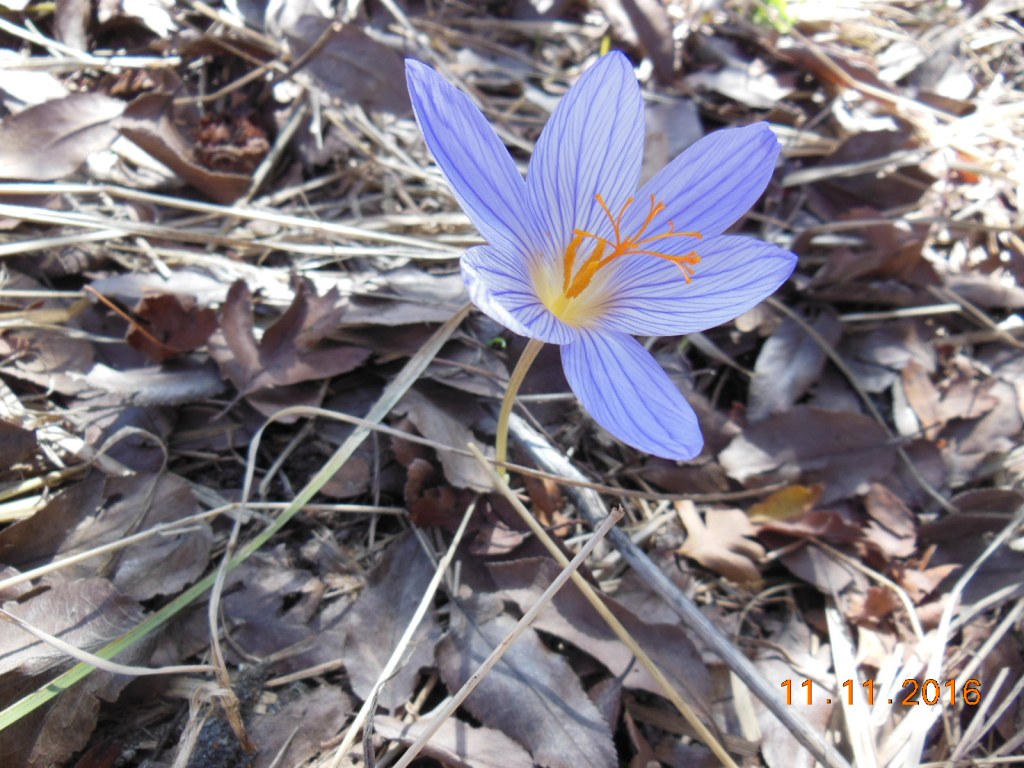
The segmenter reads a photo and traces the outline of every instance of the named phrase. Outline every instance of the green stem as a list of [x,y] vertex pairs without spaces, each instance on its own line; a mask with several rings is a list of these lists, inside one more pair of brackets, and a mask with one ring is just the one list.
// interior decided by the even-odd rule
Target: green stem
[[496,459],[499,471],[502,477],[507,476],[504,468],[507,458],[508,434],[509,419],[516,396],[527,372],[543,346],[544,342],[537,339],[530,339],[510,377],[509,383],[501,407],[498,420],[496,440]]

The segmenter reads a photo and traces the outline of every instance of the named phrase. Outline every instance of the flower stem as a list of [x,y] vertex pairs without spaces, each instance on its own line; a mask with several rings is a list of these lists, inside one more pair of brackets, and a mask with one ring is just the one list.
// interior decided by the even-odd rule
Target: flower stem
[[530,339],[511,375],[498,418],[496,441],[496,459],[499,473],[503,478],[508,474],[503,467],[507,459],[508,435],[509,419],[516,396],[527,372],[543,346],[544,342],[537,339]]

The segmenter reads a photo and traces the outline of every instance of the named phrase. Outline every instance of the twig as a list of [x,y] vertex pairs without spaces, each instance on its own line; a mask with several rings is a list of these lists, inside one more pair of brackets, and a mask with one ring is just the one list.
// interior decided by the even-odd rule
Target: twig
[[[850,768],[849,763],[817,732],[791,708],[787,707],[775,687],[768,684],[757,669],[697,607],[647,556],[621,529],[613,529],[608,538],[634,570],[680,617],[684,626],[703,640],[711,649],[821,764],[835,768]],[[522,419],[513,414],[510,424],[511,434],[533,460],[548,470],[574,479],[582,477],[572,463],[550,445]],[[597,493],[584,488],[574,488],[569,491],[574,495],[580,513],[593,528],[604,518],[603,504]]]

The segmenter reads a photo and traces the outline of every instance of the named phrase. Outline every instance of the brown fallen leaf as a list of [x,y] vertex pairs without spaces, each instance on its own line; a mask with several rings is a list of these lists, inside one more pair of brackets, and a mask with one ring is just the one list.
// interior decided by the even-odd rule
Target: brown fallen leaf
[[73,174],[89,155],[110,145],[117,136],[116,122],[126,108],[124,102],[99,93],[80,93],[30,107],[15,115],[5,118],[0,125],[0,178],[37,181],[55,180]]
[[36,446],[35,433],[8,422],[0,419],[0,478],[4,478],[10,468],[15,464],[24,460],[32,455]]
[[211,308],[198,306],[193,297],[176,294],[162,294],[145,296],[134,309],[132,325],[126,338],[128,344],[156,362],[162,362],[188,353],[203,345],[216,328],[216,312]]
[[253,715],[246,725],[250,737],[260,750],[252,759],[252,768],[272,768],[276,766],[297,766],[305,764],[321,751],[321,747],[341,730],[352,709],[351,699],[336,686],[322,686],[310,691],[302,686],[281,691],[279,702],[266,710]]
[[[556,636],[592,656],[602,664],[627,688],[665,696],[664,691],[607,626],[576,586],[569,583],[551,601],[551,608],[542,612],[533,625],[537,629]],[[699,652],[682,628],[676,624],[654,624],[645,622],[615,598],[603,597],[605,604],[633,636],[680,693],[699,710],[711,695],[712,685],[710,676]],[[488,564],[487,568],[496,586],[495,596],[512,600],[525,612],[531,607],[561,570],[550,558],[525,558],[509,562]]]
[[193,149],[179,130],[171,116],[173,105],[173,95],[149,93],[137,97],[125,110],[119,125],[120,133],[173,171],[186,182],[216,201],[225,204],[233,203],[246,194],[252,181],[250,175],[220,172],[208,169],[196,161]]
[[[780,630],[772,635],[762,647],[755,664],[767,682],[778,690],[780,697],[786,697],[787,693],[782,687],[785,681],[790,681],[791,696],[785,700],[799,709],[802,716],[824,739],[827,725],[835,713],[835,705],[825,704],[826,695],[820,688],[814,688],[809,703],[806,689],[800,687],[804,679],[825,680],[834,679],[828,659],[829,651],[827,644],[816,644],[817,650],[813,652],[811,631],[802,617],[794,611]],[[763,704],[759,699],[751,697],[761,731],[761,752],[765,765],[771,768],[813,768],[818,764],[813,757]]]
[[609,21],[615,36],[633,47],[639,46],[650,59],[658,82],[664,84],[672,83],[675,78],[673,24],[665,4],[656,0],[596,0],[595,4]]
[[[387,112],[396,115],[407,114],[411,108],[407,90],[401,53],[371,37],[356,24],[338,24],[320,16],[301,14],[282,29],[297,57],[301,56],[316,44],[321,44],[315,55],[306,63],[305,70],[312,74],[326,99],[339,105],[356,104],[367,110]],[[327,40],[321,43],[324,34]]]
[[877,549],[887,560],[910,557],[917,549],[917,519],[913,512],[900,497],[883,484],[872,484],[864,499],[866,509],[871,519],[865,529],[865,539]]
[[374,326],[399,326],[420,323],[444,322],[467,301],[465,286],[460,273],[434,274],[416,268],[404,267],[369,276],[360,286],[357,293],[351,297],[347,320],[353,324],[366,324]]
[[[970,566],[983,552],[993,537],[1007,525],[1012,514],[986,510],[978,510],[944,517],[922,525],[919,534],[922,547],[934,546],[934,552],[928,563],[928,570],[951,565],[950,572]],[[1024,568],[1024,552],[1005,546],[993,556],[988,558],[966,584],[961,597],[964,612],[977,601],[982,600],[1010,585],[1019,585]]]
[[[0,731],[0,765],[40,768],[64,764],[76,752],[85,747],[96,724],[101,701],[113,701],[131,679],[98,670],[49,703]],[[73,645],[93,652],[115,639],[142,620],[143,612],[136,602],[124,596],[105,578],[86,578],[58,585],[43,591],[23,602],[7,602],[3,608],[32,625]],[[0,707],[7,707],[38,686],[44,677],[52,677],[73,662],[70,658],[9,622],[0,622],[0,678],[4,683],[0,690]],[[123,663],[137,663],[141,649],[137,647],[115,659]]]
[[893,468],[896,450],[890,443],[884,428],[873,419],[858,413],[830,411],[807,406],[798,406],[785,413],[777,415],[745,429],[719,456],[722,465],[732,478],[747,485],[773,480],[800,481],[805,484],[821,483],[824,487],[821,503],[828,503],[866,490],[869,482],[883,478]]
[[[825,351],[817,341],[809,336],[796,321],[788,317],[763,345],[757,359],[750,387],[747,416],[751,422],[761,421],[771,415],[785,412],[803,396],[818,379],[826,361]],[[835,314],[829,311],[822,311],[809,325],[834,348],[842,333],[842,326]]]
[[[613,768],[617,763],[610,728],[583,689],[577,676],[564,658],[548,650],[532,630],[526,630],[509,649],[491,672],[485,676],[465,703],[466,709],[485,726],[496,728],[530,751],[535,761],[546,768]],[[452,632],[437,646],[437,660],[441,678],[450,691],[457,691],[515,625],[515,620],[503,612],[500,598],[483,594],[452,602]]]
[[[228,576],[223,597],[223,614],[230,629],[233,649],[241,650],[244,660],[246,655],[264,658],[308,639],[314,635],[311,624],[325,591],[325,585],[307,569],[296,567],[290,555],[282,545],[270,551],[261,551],[250,557]],[[292,669],[293,659],[285,660],[285,668]]]
[[[342,653],[353,691],[364,700],[368,697],[381,672],[412,618],[434,571],[434,566],[424,552],[416,536],[409,531],[388,546],[381,561],[368,577],[367,585],[344,619],[352,628],[346,638]],[[427,613],[411,639],[410,649],[398,670],[390,677],[378,696],[377,705],[392,713],[410,701],[421,668],[432,665],[435,645],[440,635],[440,628],[432,613]]]
[[[244,282],[233,283],[221,312],[221,330],[209,339],[210,352],[225,376],[232,381],[242,396],[327,378],[352,370],[362,364],[370,354],[369,350],[353,346],[324,344],[322,340],[339,325],[344,311],[344,303],[334,288],[323,296],[317,296],[308,280],[300,279],[295,282],[295,297],[286,312],[257,339],[254,332],[253,310],[250,291]],[[256,401],[255,405],[264,413],[275,409]]]
[[57,40],[81,51],[87,51],[88,38],[87,37],[88,29],[92,16],[92,3],[88,0],[62,0],[56,3],[54,18],[54,34]]
[[761,575],[756,563],[765,555],[763,547],[751,538],[756,533],[746,514],[738,509],[706,510],[703,520],[692,501],[676,502],[675,507],[686,532],[686,542],[676,550],[677,554],[690,558],[712,571],[740,584],[758,585],[761,581]]
[[[498,730],[486,727],[473,727],[461,720],[449,717],[428,741],[421,754],[439,761],[444,765],[459,768],[532,768],[534,763],[529,754],[524,748]],[[430,714],[412,723],[406,723],[394,717],[379,716],[374,719],[374,728],[377,736],[406,745],[411,745],[426,729],[430,722]]]
[[[31,518],[12,525],[0,532],[0,560],[16,565],[34,566],[115,541],[130,533],[195,514],[199,508],[188,483],[179,476],[168,473],[138,473],[129,477],[109,478],[92,472],[84,480],[61,491]],[[75,581],[102,571],[123,594],[142,600],[176,592],[199,577],[207,566],[213,537],[207,523],[193,523],[181,533],[156,537],[59,569],[48,577],[51,582]]]
[[899,376],[902,369],[912,361],[917,361],[930,375],[937,370],[937,357],[936,348],[932,341],[933,330],[914,320],[886,323],[865,333],[845,335],[840,345],[840,353],[847,365],[856,376],[858,383],[870,393],[877,393],[889,388]]
[[859,301],[865,301],[865,291],[875,294],[881,293],[884,279],[895,279],[914,285],[937,285],[940,281],[933,267],[924,259],[923,249],[927,236],[927,228],[899,223],[876,223],[882,216],[880,209],[870,206],[859,206],[841,212],[839,220],[851,225],[867,222],[856,230],[863,238],[861,244],[839,247],[831,251],[828,260],[815,274],[811,284],[816,294],[845,302],[856,296]]
[[[939,402],[939,392],[928,373],[921,364],[912,359],[903,369],[901,382],[906,400],[916,417],[916,422],[911,429],[901,429],[901,434],[913,434],[920,430],[928,440],[935,440],[945,422]],[[901,422],[897,418],[897,427]]]
[[790,520],[809,512],[820,501],[824,488],[820,485],[805,486],[797,484],[786,487],[772,493],[760,501],[752,505],[747,512],[748,517],[754,522],[762,522],[766,520]]
[[[422,436],[446,446],[462,449],[475,438],[471,426],[473,422],[484,417],[484,413],[475,400],[468,400],[465,396],[447,388],[427,383],[422,383],[409,390],[394,408],[395,413],[404,414]],[[472,457],[461,456],[450,451],[438,450],[437,455],[449,483],[458,488],[468,488],[480,491],[489,491],[492,485],[488,475]]]

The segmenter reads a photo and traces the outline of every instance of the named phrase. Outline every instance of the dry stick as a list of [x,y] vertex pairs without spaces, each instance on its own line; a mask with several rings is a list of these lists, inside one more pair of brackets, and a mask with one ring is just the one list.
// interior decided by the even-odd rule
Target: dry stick
[[453,560],[476,505],[475,500],[467,509],[444,556],[439,562],[432,579],[426,589],[416,610],[374,685],[348,730],[343,740],[335,752],[329,768],[337,768],[357,739],[363,724],[376,704],[380,691],[395,672],[414,634],[427,612],[444,575]]
[[[616,528],[611,531],[609,538],[621,555],[641,577],[680,617],[685,627],[702,639],[729,668],[761,701],[764,705],[821,764],[835,768],[851,768],[848,762],[791,708],[787,708],[776,687],[765,681],[761,673],[664,573],[658,568],[624,531]],[[576,467],[521,418],[514,414],[509,422],[512,435],[533,460],[547,470],[574,479],[583,479]],[[595,527],[604,516],[602,499],[595,491],[569,486],[569,493],[574,496],[579,511],[591,527]]]
[[[591,538],[571,561],[567,563],[557,577],[488,657],[470,677],[460,690],[453,695],[438,712],[431,716],[430,723],[393,768],[405,768],[410,764],[441,726],[467,698],[509,649],[514,642],[533,622],[548,605],[554,596],[570,578],[578,576],[577,570],[590,555],[597,544],[622,517],[622,511],[614,511],[605,517]],[[489,472],[494,472],[480,455],[480,459]],[[330,767],[337,768],[337,762]]]
[[[665,695],[724,766],[736,768],[736,764],[720,742],[683,698],[627,630],[612,613],[590,584],[577,573],[573,573],[571,578],[583,595],[612,631],[623,643],[657,683]],[[510,503],[530,529],[559,564],[565,567],[569,561],[544,529],[516,496],[506,482],[497,473],[475,445],[470,444],[470,449],[499,491]],[[622,512],[614,513],[621,517]]]

